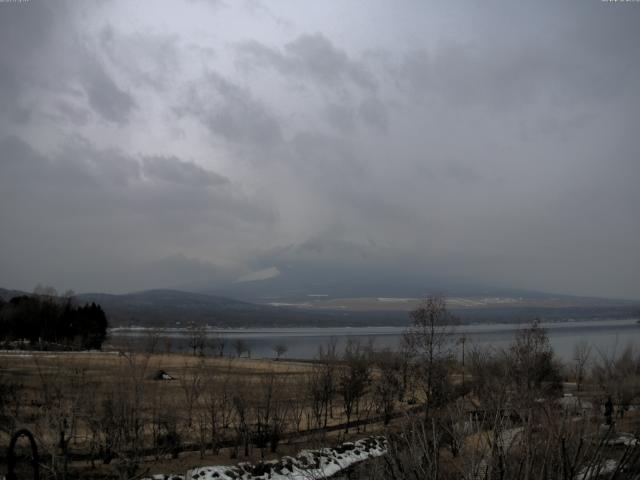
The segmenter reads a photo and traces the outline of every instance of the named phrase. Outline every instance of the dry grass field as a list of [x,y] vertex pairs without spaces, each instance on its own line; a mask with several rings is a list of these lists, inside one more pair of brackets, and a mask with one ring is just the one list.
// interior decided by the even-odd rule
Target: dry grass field
[[[6,405],[14,419],[13,428],[27,428],[35,434],[43,455],[53,458],[67,457],[65,468],[83,475],[113,474],[117,458],[131,455],[139,465],[139,470],[151,473],[178,472],[197,465],[235,463],[240,460],[265,459],[296,452],[302,448],[338,443],[347,437],[342,429],[334,428],[347,420],[334,391],[323,414],[310,398],[313,383],[318,380],[318,365],[311,362],[238,358],[216,358],[173,354],[169,355],[109,352],[2,352],[0,356],[0,373],[4,384],[19,386],[14,405]],[[367,395],[353,420],[376,415],[372,395]],[[380,428],[370,425],[353,429],[351,434],[366,429],[370,433]],[[7,446],[9,428],[0,433],[0,444]],[[317,427],[333,427],[334,431],[317,432]]]

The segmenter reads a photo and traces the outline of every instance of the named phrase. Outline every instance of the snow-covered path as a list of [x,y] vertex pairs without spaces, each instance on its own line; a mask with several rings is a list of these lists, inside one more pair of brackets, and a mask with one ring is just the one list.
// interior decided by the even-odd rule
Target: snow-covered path
[[303,450],[295,457],[284,457],[278,460],[263,462],[254,465],[249,463],[241,463],[235,466],[213,466],[201,467],[190,470],[184,475],[166,475],[162,474],[154,475],[147,480],[295,480],[326,479],[355,464],[371,458],[378,457],[385,454],[387,450],[387,442],[383,436],[360,439],[354,442],[346,442],[335,448],[325,448],[317,450]]

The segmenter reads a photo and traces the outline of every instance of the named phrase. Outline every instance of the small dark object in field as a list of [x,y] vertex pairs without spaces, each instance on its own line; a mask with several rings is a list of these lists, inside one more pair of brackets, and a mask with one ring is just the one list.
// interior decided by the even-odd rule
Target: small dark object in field
[[163,370],[159,370],[153,374],[151,378],[154,380],[172,380],[175,378],[171,376],[165,371]]

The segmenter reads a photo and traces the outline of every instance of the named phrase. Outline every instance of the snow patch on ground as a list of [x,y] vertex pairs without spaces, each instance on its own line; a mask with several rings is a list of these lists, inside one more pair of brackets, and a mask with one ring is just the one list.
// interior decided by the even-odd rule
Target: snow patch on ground
[[387,450],[387,443],[385,437],[370,437],[354,442],[346,442],[335,448],[325,448],[317,450],[303,450],[295,458],[286,456],[280,459],[256,464],[242,463],[235,466],[215,466],[201,467],[190,470],[184,475],[154,475],[147,480],[295,480],[321,479],[328,478],[349,467],[365,460],[384,455]]
[[597,478],[606,475],[613,473],[618,467],[618,462],[613,459],[608,459],[601,463],[593,466],[586,467],[576,475],[575,480],[588,480]]
[[612,446],[637,446],[639,442],[638,443],[638,439],[631,434],[627,433],[620,433],[618,437],[608,440],[605,444]]

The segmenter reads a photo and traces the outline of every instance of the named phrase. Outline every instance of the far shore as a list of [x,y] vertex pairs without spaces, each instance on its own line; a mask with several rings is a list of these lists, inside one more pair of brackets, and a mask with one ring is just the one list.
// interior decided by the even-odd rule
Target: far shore
[[[222,335],[227,336],[240,335],[244,336],[254,334],[263,337],[284,335],[324,336],[333,334],[337,335],[399,335],[406,331],[408,326],[334,326],[320,327],[316,326],[278,327],[212,327],[207,325],[201,327],[209,335]],[[541,327],[548,329],[591,327],[597,324],[604,326],[626,326],[638,323],[640,319],[636,318],[615,319],[595,318],[597,319],[579,320],[570,319],[540,322]],[[192,329],[187,326],[165,327],[121,326],[108,329],[110,334],[133,336],[154,333],[161,335],[188,335]],[[521,329],[529,323],[478,322],[454,325],[455,333],[461,334],[488,331],[508,331]]]

